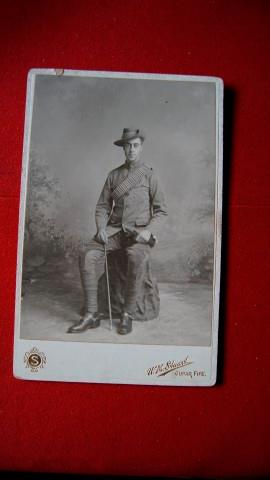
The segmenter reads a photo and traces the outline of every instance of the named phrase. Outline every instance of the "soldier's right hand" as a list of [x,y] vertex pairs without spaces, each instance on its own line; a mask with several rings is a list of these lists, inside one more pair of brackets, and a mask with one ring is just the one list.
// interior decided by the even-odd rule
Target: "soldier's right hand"
[[107,233],[105,229],[100,229],[102,230],[98,230],[95,238],[99,243],[106,244],[108,243],[108,237]]

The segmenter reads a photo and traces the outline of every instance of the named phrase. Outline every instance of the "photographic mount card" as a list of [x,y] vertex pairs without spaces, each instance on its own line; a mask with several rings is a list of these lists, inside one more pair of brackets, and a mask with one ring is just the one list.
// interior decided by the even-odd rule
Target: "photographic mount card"
[[107,383],[183,386],[210,386],[216,383],[220,279],[222,188],[223,81],[215,77],[42,69],[32,69],[28,76],[20,210],[16,292],[14,355],[14,375],[19,379]]

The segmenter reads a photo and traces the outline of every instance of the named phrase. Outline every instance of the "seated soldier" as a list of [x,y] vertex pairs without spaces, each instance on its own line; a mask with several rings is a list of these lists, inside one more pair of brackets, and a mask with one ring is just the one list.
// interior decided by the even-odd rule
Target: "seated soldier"
[[167,216],[167,209],[163,193],[153,169],[143,163],[141,156],[145,135],[141,130],[132,128],[125,128],[120,140],[115,141],[114,144],[123,148],[126,159],[124,164],[110,172],[108,176],[98,201],[95,214],[97,230],[95,237],[87,244],[84,252],[80,258],[80,266],[82,283],[85,295],[85,311],[79,323],[75,324],[68,329],[68,333],[79,333],[91,328],[99,327],[100,321],[104,315],[98,311],[97,291],[98,287],[98,280],[96,274],[96,263],[105,256],[105,243],[107,253],[124,249],[127,255],[127,279],[123,310],[121,314],[118,330],[118,334],[129,334],[132,330],[132,324],[136,307],[136,298],[142,286],[144,271],[141,264],[148,259],[151,249],[157,241],[157,234]]

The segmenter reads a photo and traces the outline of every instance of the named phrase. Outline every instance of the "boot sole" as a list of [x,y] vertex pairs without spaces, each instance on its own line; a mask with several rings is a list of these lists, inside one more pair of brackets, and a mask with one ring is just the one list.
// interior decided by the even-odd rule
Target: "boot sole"
[[124,335],[128,334],[132,332],[132,329],[125,331],[117,330],[118,334],[123,335]]

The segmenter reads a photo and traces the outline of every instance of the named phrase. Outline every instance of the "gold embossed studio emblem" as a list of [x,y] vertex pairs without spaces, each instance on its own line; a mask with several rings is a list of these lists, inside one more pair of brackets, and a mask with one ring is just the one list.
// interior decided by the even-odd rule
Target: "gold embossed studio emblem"
[[24,357],[24,361],[26,368],[29,368],[31,372],[38,372],[38,370],[43,368],[46,363],[46,357],[44,353],[39,351],[36,347],[33,347],[30,351],[25,353]]

